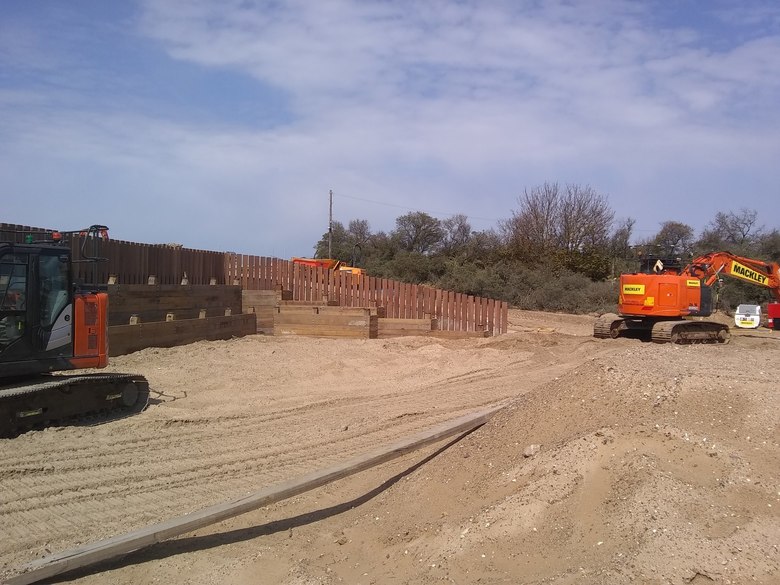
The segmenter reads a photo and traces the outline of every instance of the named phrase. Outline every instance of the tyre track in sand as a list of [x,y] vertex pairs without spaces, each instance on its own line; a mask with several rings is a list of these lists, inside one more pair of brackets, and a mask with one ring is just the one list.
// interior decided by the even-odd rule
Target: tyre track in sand
[[[293,390],[281,400],[265,402],[253,392],[251,370],[241,392],[222,392],[217,399],[191,391],[188,399],[154,405],[142,415],[94,427],[70,427],[36,432],[0,443],[0,530],[10,536],[0,543],[0,559],[7,568],[43,554],[124,532],[210,505],[348,458],[474,410],[520,395],[591,358],[580,339],[565,339],[556,347],[517,348],[518,352],[459,344],[454,351],[432,342],[408,360],[409,348],[400,344],[389,360],[409,364],[392,375],[383,366],[386,356],[379,350],[372,360],[362,359],[364,368],[378,373],[369,383],[354,381],[355,372],[348,369],[328,374],[329,380],[322,392],[335,394],[323,399],[307,389],[319,383],[308,368],[284,380]],[[217,380],[223,367],[235,372],[249,356],[234,351],[234,356],[210,374]],[[150,378],[163,385],[174,379],[175,373],[160,373],[154,361],[146,360]],[[182,383],[219,386],[213,379],[198,380],[194,374]],[[447,360],[447,368],[427,367],[438,360]],[[298,344],[284,344],[307,352],[305,339]],[[299,403],[290,406],[290,394]],[[146,372],[135,363],[133,371]]]
[[[187,432],[188,420],[178,424],[179,420],[166,421],[174,424],[175,429],[165,429],[168,436],[158,431],[154,438],[128,443],[123,442],[114,447],[109,446],[109,453],[113,458],[94,461],[94,451],[85,449],[82,458],[87,461],[73,463],[76,454],[68,450],[69,462],[61,466],[60,472],[78,472],[85,467],[99,471],[102,477],[123,469],[127,463],[114,459],[122,453],[147,453],[156,445],[175,439],[180,443],[194,439],[200,442],[207,442],[211,438],[223,438],[236,433],[243,434],[266,429],[266,423],[271,420],[278,422],[284,417],[296,417],[298,421],[309,422],[304,417],[313,410],[309,404],[295,409],[285,409],[284,415],[248,416],[219,420],[212,424],[207,420],[196,421],[195,429]],[[413,388],[404,393],[387,393],[373,398],[359,397],[318,402],[315,416],[319,419],[347,420],[348,409],[356,405],[360,405],[384,412],[391,413],[387,403],[393,402],[398,410],[404,410],[408,400],[416,408],[420,408],[419,389]],[[499,381],[513,374],[501,374],[482,368],[440,380],[426,386],[426,390],[448,387],[447,397],[461,402],[461,393],[457,392],[457,384],[473,384],[492,380]],[[50,473],[54,471],[52,465],[29,468],[21,467],[13,468],[16,462],[12,459],[4,465],[6,473],[11,466],[11,473]],[[265,442],[260,448],[269,455],[280,455],[291,450],[287,441]],[[228,453],[234,453],[234,449],[224,449],[220,451],[211,451],[210,456],[218,458]],[[493,400],[505,398],[506,394],[494,393],[488,387],[487,398]],[[369,429],[362,429],[360,435],[378,432],[385,427],[375,425]],[[459,408],[451,409],[439,409],[439,417],[459,412]],[[180,461],[185,462],[189,459],[201,459],[200,453],[193,453],[191,457],[184,456]],[[132,464],[146,464],[149,457],[138,460],[131,460]],[[244,456],[229,462],[242,463],[251,458]],[[476,396],[472,385],[462,390]],[[435,395],[428,398],[439,404],[442,397]],[[322,409],[327,406],[331,414],[324,417]],[[39,463],[25,459],[26,466]],[[51,453],[46,453],[45,459],[51,461]],[[50,493],[58,491],[56,487],[49,487]],[[340,439],[349,439],[351,435],[342,435]],[[394,415],[393,420],[407,412]],[[80,488],[90,487],[80,484]],[[481,405],[472,399],[476,406]]]

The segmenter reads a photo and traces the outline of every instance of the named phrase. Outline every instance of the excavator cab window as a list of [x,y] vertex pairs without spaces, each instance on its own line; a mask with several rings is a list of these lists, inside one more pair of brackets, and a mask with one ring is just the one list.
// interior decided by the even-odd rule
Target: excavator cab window
[[40,319],[42,328],[50,328],[55,322],[62,312],[70,303],[70,284],[68,258],[58,255],[40,254],[39,259],[40,297]]
[[668,257],[653,255],[650,255],[640,258],[640,266],[639,273],[646,274],[651,274],[670,273],[679,274],[682,269],[682,259],[678,257]]
[[26,328],[27,294],[27,282],[28,254],[9,253],[0,257],[0,351],[24,335]]
[[1,246],[0,251],[0,363],[6,364],[58,359],[72,354],[73,323],[73,289],[71,278],[70,256],[60,248],[48,246]]

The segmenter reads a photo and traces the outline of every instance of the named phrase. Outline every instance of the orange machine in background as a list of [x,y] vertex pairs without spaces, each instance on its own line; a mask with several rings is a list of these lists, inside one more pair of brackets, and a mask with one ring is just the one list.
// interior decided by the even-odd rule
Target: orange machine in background
[[296,264],[304,265],[314,267],[319,267],[328,270],[336,271],[353,274],[354,275],[362,275],[365,273],[363,269],[350,266],[339,260],[323,258],[307,258],[293,257],[291,261]]
[[714,310],[714,297],[712,287],[724,274],[769,289],[776,300],[780,300],[780,267],[775,263],[737,256],[728,252],[715,252],[698,257],[684,268],[656,258],[645,260],[641,272],[620,275],[618,314],[604,314],[594,325],[594,337],[615,338],[625,333],[651,332],[652,341],[681,343],[690,342],[727,342],[730,336],[728,325],[711,321],[690,319],[709,317]]

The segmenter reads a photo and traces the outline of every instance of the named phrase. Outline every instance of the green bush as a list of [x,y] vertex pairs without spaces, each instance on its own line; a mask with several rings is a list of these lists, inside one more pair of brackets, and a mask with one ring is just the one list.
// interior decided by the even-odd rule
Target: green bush
[[518,263],[501,263],[488,267],[478,267],[473,264],[457,264],[451,263],[444,274],[432,284],[438,287],[474,295],[501,299],[520,309],[576,313],[608,312],[615,311],[618,296],[617,285],[614,281],[593,281],[586,276],[566,269],[557,269],[552,266],[529,267]]

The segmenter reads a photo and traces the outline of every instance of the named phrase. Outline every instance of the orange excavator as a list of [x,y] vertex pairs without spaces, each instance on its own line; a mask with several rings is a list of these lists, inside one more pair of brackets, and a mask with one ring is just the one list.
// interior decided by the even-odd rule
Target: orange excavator
[[[99,373],[61,374],[60,371],[102,368],[108,364],[108,294],[106,285],[76,283],[74,276],[74,262],[96,263],[102,259],[86,249],[87,244],[107,237],[107,227],[95,225],[78,232],[46,232],[44,240],[36,240],[32,234],[27,235],[25,242],[0,241],[0,437],[14,436],[27,430],[61,422],[109,412],[128,414],[142,410],[148,404],[149,386],[145,377],[135,374]],[[82,238],[81,257],[73,261],[70,246],[65,243],[66,236],[80,232]]]
[[328,270],[355,275],[361,275],[365,273],[363,269],[348,265],[340,260],[325,258],[309,258],[293,257],[291,261],[295,264],[321,268]]
[[639,272],[620,275],[618,314],[605,314],[598,319],[594,327],[594,336],[600,338],[614,338],[631,333],[640,335],[650,333],[652,341],[662,343],[725,343],[731,338],[728,325],[702,319],[710,316],[714,308],[713,286],[724,275],[745,281],[768,289],[776,300],[780,300],[780,266],[776,263],[742,257],[725,251],[703,254],[684,267],[656,257],[644,259]]

